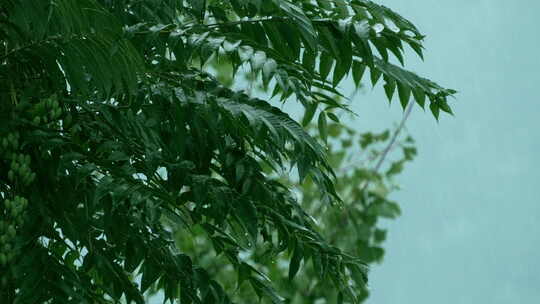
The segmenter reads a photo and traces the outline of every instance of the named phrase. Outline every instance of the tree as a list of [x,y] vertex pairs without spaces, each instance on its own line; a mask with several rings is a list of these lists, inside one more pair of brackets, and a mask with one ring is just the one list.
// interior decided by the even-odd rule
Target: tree
[[[392,165],[385,175],[367,167],[338,171],[344,151],[329,151],[323,147],[337,144],[340,134],[357,135],[340,123],[337,114],[351,112],[337,86],[351,72],[357,86],[368,69],[373,86],[381,77],[390,100],[396,90],[403,108],[415,102],[423,107],[426,101],[437,119],[440,110],[451,113],[447,98],[455,93],[392,63],[393,58],[403,65],[404,44],[422,56],[422,36],[414,25],[390,9],[370,1],[202,0],[177,1],[133,0],[5,0],[0,3],[0,34],[3,51],[0,55],[0,196],[0,298],[3,303],[144,303],[149,290],[160,290],[165,299],[182,303],[250,303],[258,296],[271,303],[310,301],[312,296],[357,303],[365,297],[367,262],[379,261],[383,250],[375,245],[384,240],[385,232],[375,226],[378,217],[395,217],[400,207],[386,199],[389,179],[416,153],[409,140],[402,143],[405,157]],[[310,213],[331,224],[345,217],[363,235],[353,236],[356,241],[346,244],[315,221]],[[306,109],[302,126],[272,103],[296,100]],[[234,88],[243,74],[269,93],[264,99]],[[360,149],[389,139],[389,134],[361,134]],[[330,291],[313,293],[311,280]],[[307,127],[318,112],[316,131]],[[349,149],[350,138],[341,137],[342,148]],[[275,260],[289,262],[286,268],[271,263]],[[297,178],[283,177],[283,172],[297,172]]]

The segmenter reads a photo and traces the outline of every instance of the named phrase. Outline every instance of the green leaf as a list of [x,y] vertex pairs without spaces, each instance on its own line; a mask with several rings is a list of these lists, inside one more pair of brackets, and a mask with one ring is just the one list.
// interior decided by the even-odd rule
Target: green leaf
[[289,266],[289,271],[288,276],[290,281],[291,280],[292,281],[297,273],[300,267],[300,264],[303,258],[303,248],[301,243],[296,243],[291,260]]
[[328,137],[327,128],[327,121],[325,112],[320,112],[318,120],[318,125],[319,133],[322,139],[326,144],[327,141],[327,135]]
[[337,86],[340,82],[347,74],[350,68],[350,62],[339,62],[339,60],[336,64],[333,75],[333,86]]
[[315,53],[308,50],[304,50],[302,58],[302,65],[311,72],[315,71],[316,54]]
[[395,175],[401,173],[403,170],[404,161],[396,161],[391,164],[390,168],[386,171],[386,175],[389,176]]
[[343,298],[343,294],[342,292],[338,292],[337,297],[337,304],[342,304],[344,299]]
[[373,59],[374,61],[373,54],[371,48],[369,44],[370,33],[370,24],[365,20],[358,23],[355,23],[353,27],[354,29],[352,36],[351,34],[351,39],[355,46],[356,46],[356,50],[358,54],[369,67],[373,67]]
[[282,56],[280,57],[286,58],[290,60],[295,60],[297,56],[294,49],[297,46],[291,47],[288,44],[283,41],[287,42],[290,37],[286,36],[284,38],[280,30],[279,24],[268,22],[263,23],[263,25],[265,32],[272,44],[272,48],[278,52]]
[[382,72],[377,69],[371,69],[371,75],[370,73],[372,86],[375,86],[378,81],[380,78],[382,74]]
[[302,36],[307,43],[306,46],[312,50],[317,50],[317,34],[312,24],[310,19],[304,14],[303,10],[292,3],[286,0],[273,0],[274,3],[279,7],[290,17],[295,21],[295,25],[297,25],[300,32]]
[[339,118],[333,113],[331,112],[326,112],[326,114],[330,119],[339,124],[340,122]]
[[278,138],[286,138],[296,143],[307,153],[305,156],[313,159],[322,158],[324,154],[322,147],[308,134],[302,128],[302,127],[279,109],[271,106],[267,102],[252,100],[244,100],[242,101],[230,99],[220,99],[218,103],[219,107],[228,111],[235,116],[241,115],[246,118],[251,125],[248,127],[255,130],[259,129],[261,124],[273,131],[275,142],[283,142]]
[[271,303],[276,304],[283,304],[285,300],[283,297],[282,297],[272,288],[258,279],[252,277],[251,279],[250,277],[250,282],[253,288],[259,297],[260,298],[264,295],[270,299]]
[[241,262],[239,265],[238,269],[238,273],[237,288],[240,288],[241,284],[245,281],[251,278],[251,267],[247,264],[245,262]]
[[262,69],[263,73],[263,78],[266,83],[267,83],[271,80],[270,79],[274,73],[278,66],[275,60],[274,59],[270,59],[266,61],[265,62]]
[[316,0],[316,1],[318,5],[326,10],[330,10],[332,9],[332,5],[330,0]]
[[376,229],[374,233],[374,237],[375,241],[379,243],[380,242],[384,242],[382,241],[386,240],[387,235],[387,231],[382,229]]
[[320,253],[316,251],[316,252],[313,253],[312,258],[312,265],[314,269],[316,274],[318,275],[319,279],[323,279],[324,278],[324,274],[322,266],[322,259]]
[[323,46],[324,46],[326,53],[330,54],[330,55],[339,60],[341,56],[340,55],[340,50],[338,44],[338,43],[335,38],[335,33],[331,32],[329,27],[326,26],[319,29],[319,34],[320,32],[319,40],[320,38]]
[[246,200],[247,201],[242,201],[238,203],[237,208],[239,219],[251,238],[250,242],[254,245],[257,240],[258,234],[258,224],[257,213],[255,208],[251,202]]
[[450,107],[446,101],[447,100],[444,100],[440,102],[439,103],[441,110],[450,114],[453,115],[452,109]]
[[432,113],[438,121],[440,109],[437,103],[435,102],[431,102],[430,105],[430,109]]
[[163,274],[160,267],[159,266],[154,264],[155,263],[151,260],[152,258],[147,257],[143,265],[141,284],[141,291],[144,292],[149,289],[151,285],[155,283],[162,275]]
[[[253,70],[257,70],[261,69],[266,62],[267,62],[267,58],[266,53],[265,53],[261,51],[255,51],[255,52],[251,60],[251,62]],[[275,67],[277,64],[276,65],[274,60]]]
[[327,79],[328,76],[333,65],[334,61],[330,55],[326,53],[321,53],[319,67],[319,72],[321,76],[322,79]]
[[368,211],[371,215],[372,214],[386,218],[390,218],[391,219],[395,218],[401,214],[401,211],[398,205],[395,203],[387,201],[384,201],[370,206]]
[[398,84],[398,92],[400,100],[401,105],[403,108],[404,109],[406,108],[410,98],[411,93],[411,89],[407,86],[403,84],[399,83]]
[[302,120],[302,126],[307,126],[312,120],[317,109],[317,103],[311,103],[306,107],[305,111],[304,116]]
[[354,61],[353,64],[352,69],[353,75],[353,79],[357,87],[360,85],[362,77],[365,71],[366,67],[366,65],[358,61]]
[[396,86],[396,82],[392,79],[385,76],[385,78],[384,76],[386,82],[384,86],[384,89],[389,102],[391,102],[393,95],[395,91]]
[[205,0],[189,0],[189,4],[190,2],[192,9],[194,10],[196,17],[197,15],[200,20],[204,19],[205,6],[206,2]]
[[422,107],[420,108],[424,108],[425,104],[425,97],[426,97],[424,92],[420,89],[415,89],[411,91],[417,103],[418,104]]

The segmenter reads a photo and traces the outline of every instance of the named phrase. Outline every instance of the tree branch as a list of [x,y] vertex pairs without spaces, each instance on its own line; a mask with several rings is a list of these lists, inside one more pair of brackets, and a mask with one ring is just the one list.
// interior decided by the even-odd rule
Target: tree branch
[[[383,151],[377,163],[373,169],[376,174],[380,169],[384,161],[388,154],[391,150],[395,143],[400,133],[404,127],[407,120],[411,112],[414,105],[414,101],[410,101],[407,107],[400,123],[398,127],[395,131],[390,141]],[[363,184],[362,191],[364,191],[369,185],[369,180]]]

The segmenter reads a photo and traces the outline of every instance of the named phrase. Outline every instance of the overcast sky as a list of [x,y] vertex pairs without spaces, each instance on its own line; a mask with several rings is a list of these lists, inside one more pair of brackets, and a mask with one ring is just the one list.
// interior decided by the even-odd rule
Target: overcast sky
[[[540,303],[540,156],[540,99],[537,94],[540,89],[540,1],[464,0],[445,1],[423,0],[388,0],[376,2],[385,4],[411,20],[426,34],[426,61],[410,60],[408,67],[446,86],[458,90],[457,99],[452,102],[456,117],[443,116],[438,125],[429,113],[416,108],[408,122],[408,128],[418,142],[419,156],[398,179],[405,189],[392,197],[402,204],[403,216],[387,224],[390,230],[385,261],[373,269],[371,275],[372,296],[367,304],[491,304],[504,303],[531,304]],[[387,126],[401,117],[401,110],[398,101],[388,107],[380,88],[359,96],[354,108],[360,115],[354,125],[361,130]]]

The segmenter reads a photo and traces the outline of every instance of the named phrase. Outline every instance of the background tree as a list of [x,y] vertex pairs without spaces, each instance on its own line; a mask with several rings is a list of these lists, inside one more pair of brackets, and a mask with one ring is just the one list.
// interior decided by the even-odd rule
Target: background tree
[[[341,125],[335,113],[350,111],[336,87],[350,71],[357,86],[368,69],[373,86],[382,78],[390,99],[396,90],[404,108],[412,97],[422,108],[426,101],[436,118],[440,110],[451,112],[446,100],[453,92],[390,63],[390,53],[402,64],[405,43],[422,57],[422,36],[413,24],[391,10],[370,1],[257,1],[52,0],[48,1],[5,0],[0,3],[0,36],[3,49],[0,59],[0,133],[0,195],[3,202],[0,211],[0,299],[7,303],[88,303],[145,302],[144,295],[151,288],[162,292],[165,300],[193,303],[253,302],[255,295],[269,302],[310,301],[310,297],[357,303],[365,297],[366,262],[380,260],[381,250],[374,246],[384,239],[384,232],[374,227],[378,216],[396,217],[399,207],[386,199],[387,179],[415,154],[409,145],[404,148],[405,158],[391,166],[385,177],[365,168],[337,171],[340,154],[330,154],[323,146],[335,144],[340,132],[355,132]],[[244,74],[270,93],[267,99],[258,98],[237,89],[235,76],[230,84],[218,80],[211,63],[227,64],[232,75]],[[298,101],[305,109],[304,126],[317,114],[318,139],[272,103]],[[345,220],[360,232],[353,243],[336,237],[336,230],[321,229],[311,213],[329,225]],[[389,135],[362,134],[361,149]],[[274,261],[288,261],[286,271],[293,285],[282,280],[282,264]],[[284,178],[284,172],[297,172],[297,178]],[[311,281],[327,288],[316,292]],[[303,277],[294,279],[300,269]],[[211,251],[211,259],[203,259]]]

